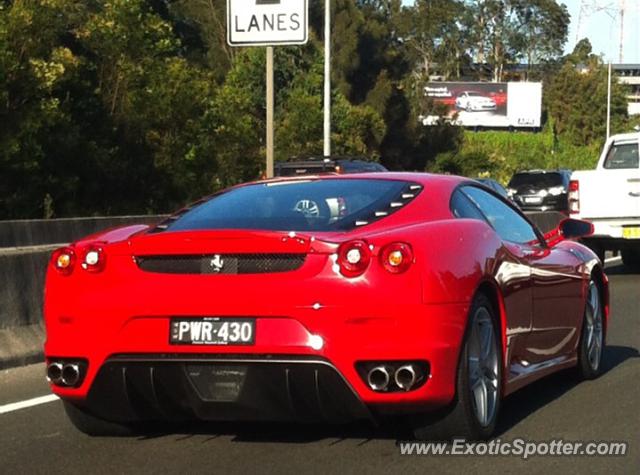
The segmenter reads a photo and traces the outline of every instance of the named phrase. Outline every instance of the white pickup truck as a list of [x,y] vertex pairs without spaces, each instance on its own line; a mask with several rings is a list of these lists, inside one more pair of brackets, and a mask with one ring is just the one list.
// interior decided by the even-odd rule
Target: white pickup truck
[[620,251],[625,265],[636,267],[640,266],[640,133],[613,135],[606,143],[596,169],[591,171],[574,171],[571,177],[568,196],[570,217],[582,219],[592,222],[594,226],[594,234],[584,242],[595,251],[603,261],[605,250]]

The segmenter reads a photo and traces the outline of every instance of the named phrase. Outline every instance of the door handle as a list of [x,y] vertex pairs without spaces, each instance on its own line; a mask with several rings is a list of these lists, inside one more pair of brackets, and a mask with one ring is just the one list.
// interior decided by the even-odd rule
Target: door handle
[[632,197],[640,197],[640,192],[629,192],[628,195]]
[[626,182],[631,183],[635,183],[640,182],[640,178],[630,178],[626,180],[628,181]]

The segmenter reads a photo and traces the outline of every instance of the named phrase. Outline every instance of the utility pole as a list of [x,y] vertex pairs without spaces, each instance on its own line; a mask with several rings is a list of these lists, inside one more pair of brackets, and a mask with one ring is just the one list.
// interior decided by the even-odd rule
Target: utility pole
[[331,22],[331,0],[325,0],[325,17],[324,34],[325,38],[324,45],[325,49],[324,78],[324,140],[323,153],[325,157],[331,156]]
[[273,178],[274,174],[274,50],[273,46],[267,46],[266,49],[266,178]]
[[611,103],[612,81],[612,66],[611,61],[608,66],[608,87],[607,92],[607,109],[606,132],[606,139],[608,140],[610,136],[611,111]]

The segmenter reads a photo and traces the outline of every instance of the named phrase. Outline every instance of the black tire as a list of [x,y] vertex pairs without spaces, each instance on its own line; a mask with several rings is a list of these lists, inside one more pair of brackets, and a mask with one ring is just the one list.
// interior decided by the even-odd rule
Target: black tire
[[[462,438],[466,440],[485,440],[491,437],[495,429],[501,403],[502,393],[502,347],[500,339],[499,321],[491,301],[483,294],[477,294],[469,314],[469,319],[458,364],[456,379],[456,395],[451,405],[440,413],[425,416],[414,428],[414,436],[421,440],[433,440],[448,441],[454,438]],[[487,425],[482,425],[476,416],[473,399],[471,395],[469,368],[469,357],[470,342],[472,333],[471,329],[479,309],[486,309],[491,318],[497,358],[497,385],[495,399],[495,410]]]
[[625,266],[635,270],[640,270],[640,250],[626,249],[621,251],[622,261]]
[[[587,300],[585,303],[585,309],[583,313],[583,317],[581,333],[578,349],[578,363],[576,368],[579,379],[588,380],[595,379],[601,374],[602,360],[602,354],[604,353],[605,343],[604,311],[602,299],[602,290],[597,280],[592,278],[589,284],[589,289],[587,293]],[[600,313],[601,323],[601,344],[596,364],[590,358],[590,347],[588,317],[588,313],[590,310],[589,297],[592,285],[598,295],[598,308]]]
[[92,436],[108,436],[121,437],[135,435],[136,432],[133,427],[125,424],[116,423],[104,420],[94,416],[82,408],[67,401],[63,401],[65,411],[69,419],[77,430],[85,434]]
[[605,257],[606,249],[602,246],[595,244],[593,244],[589,246],[590,248],[596,255],[601,262],[603,265],[605,261]]

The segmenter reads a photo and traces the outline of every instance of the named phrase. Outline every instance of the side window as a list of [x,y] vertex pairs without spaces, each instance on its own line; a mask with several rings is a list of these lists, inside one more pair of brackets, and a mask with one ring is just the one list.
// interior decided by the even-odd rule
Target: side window
[[639,150],[638,143],[625,143],[621,144],[615,144],[611,146],[604,163],[604,169],[637,169],[639,166]]
[[464,192],[469,198],[482,212],[486,217],[497,233],[503,240],[515,243],[522,244],[538,243],[539,239],[533,227],[519,214],[509,206],[489,193],[479,188],[471,186],[466,186],[462,188]]
[[478,219],[486,222],[486,219],[473,202],[463,193],[459,189],[454,192],[451,201],[451,210],[456,217],[466,219]]

